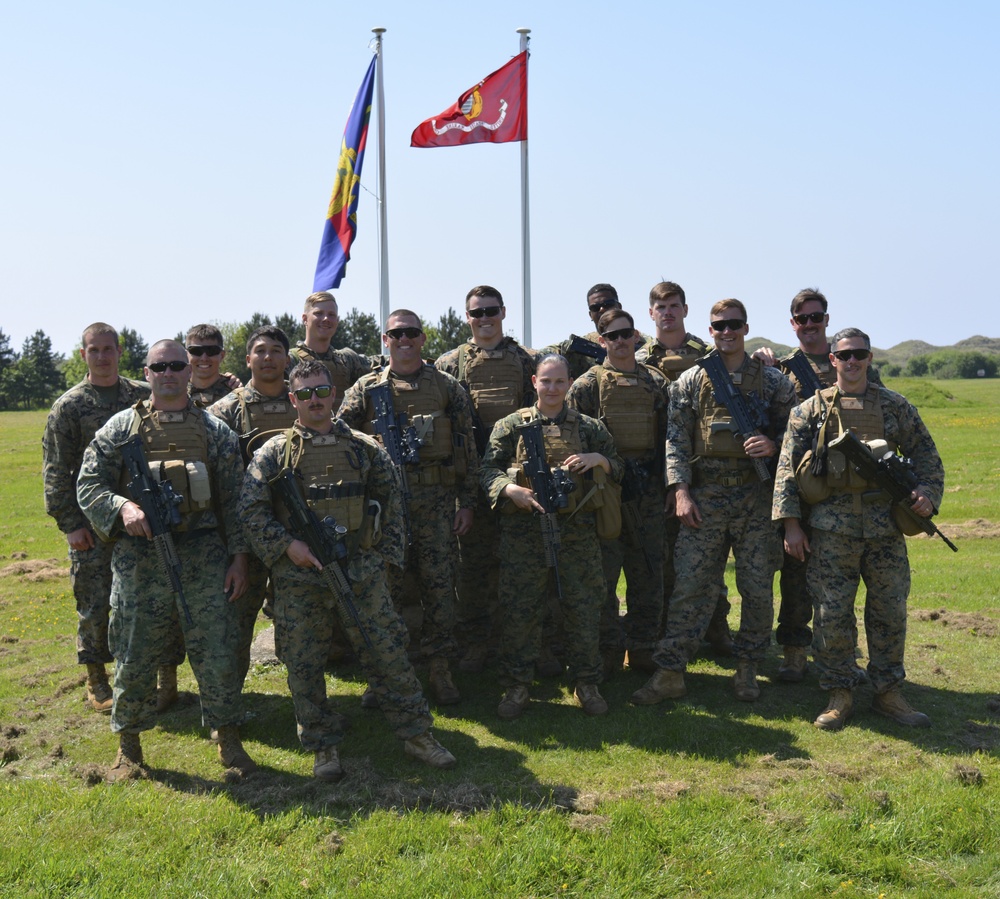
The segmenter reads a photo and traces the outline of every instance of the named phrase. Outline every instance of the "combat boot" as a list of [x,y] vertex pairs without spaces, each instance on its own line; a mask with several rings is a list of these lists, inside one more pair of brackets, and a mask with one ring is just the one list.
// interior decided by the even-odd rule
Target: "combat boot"
[[632,704],[641,705],[651,705],[656,704],[666,699],[673,699],[680,698],[686,695],[686,690],[683,671],[659,669],[646,683],[643,687],[633,693],[629,700]]
[[911,727],[929,727],[932,723],[927,715],[913,709],[907,702],[902,694],[901,690],[897,685],[882,693],[878,693],[873,697],[872,710],[901,724]]
[[784,656],[783,661],[778,671],[778,679],[784,682],[795,683],[802,681],[808,668],[807,648],[799,646],[783,646]]
[[108,784],[136,778],[142,775],[143,761],[143,756],[139,734],[121,731],[119,735],[120,743],[114,764],[106,773],[105,779]]
[[703,639],[710,645],[712,651],[716,656],[727,657],[733,656],[734,648],[726,614],[717,605]]
[[477,674],[482,672],[485,666],[488,653],[487,645],[480,643],[476,643],[469,646],[459,663],[459,670],[465,673],[472,673]]
[[243,775],[247,775],[257,770],[257,765],[249,756],[242,745],[238,726],[233,725],[218,726],[218,752],[222,765],[226,768],[235,768]]
[[508,688],[497,709],[498,716],[505,719],[514,719],[520,717],[529,704],[529,692],[527,687],[523,685],[518,685]]
[[456,758],[435,739],[431,733],[427,731],[404,742],[404,750],[406,754],[432,767],[443,769],[453,768],[457,763]]
[[177,666],[171,665],[161,665],[158,669],[158,679],[156,703],[156,713],[163,713],[177,702],[178,698],[177,675]]
[[429,683],[431,690],[438,705],[453,705],[460,702],[461,696],[452,679],[447,659],[439,656],[431,659],[430,664]]
[[344,772],[341,766],[337,747],[332,745],[316,751],[313,772],[315,777],[323,781],[336,782],[343,778]]
[[578,684],[574,691],[574,696],[581,707],[585,714],[592,716],[599,716],[607,713],[608,709],[608,704],[601,695],[596,684]]
[[754,662],[749,660],[738,660],[737,668],[733,678],[733,685],[735,697],[740,701],[751,702],[757,700],[760,695],[760,688],[757,681],[756,667]]
[[833,731],[842,729],[853,713],[853,703],[852,690],[845,688],[835,688],[830,691],[828,706],[814,721],[814,725],[819,728]]
[[94,710],[101,712],[110,712],[113,704],[113,692],[109,683],[104,663],[87,663],[87,670],[88,674],[86,683],[87,699]]

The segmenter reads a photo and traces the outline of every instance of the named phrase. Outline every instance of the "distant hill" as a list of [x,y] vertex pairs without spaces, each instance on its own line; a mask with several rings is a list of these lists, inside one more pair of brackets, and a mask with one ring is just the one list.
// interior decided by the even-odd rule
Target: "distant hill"
[[[974,351],[1000,355],[1000,338],[993,338],[977,335],[960,341],[953,345],[945,346],[932,345],[923,341],[917,340],[904,341],[888,349],[872,348],[875,364],[897,363],[901,366],[914,356],[925,355],[941,350]],[[791,352],[794,347],[758,337],[746,340],[746,349],[750,353],[762,346],[770,346],[778,357]]]

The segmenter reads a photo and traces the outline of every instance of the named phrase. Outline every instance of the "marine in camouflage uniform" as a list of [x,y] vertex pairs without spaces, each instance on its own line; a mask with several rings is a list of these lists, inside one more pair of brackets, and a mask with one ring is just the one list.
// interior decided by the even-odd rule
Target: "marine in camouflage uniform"
[[111,563],[112,545],[95,535],[77,501],[76,484],[84,452],[98,430],[115,414],[149,395],[148,384],[118,376],[118,364],[122,352],[116,330],[104,323],[94,323],[84,330],[80,352],[88,367],[88,377],[58,398],[50,411],[42,439],[45,512],[53,517],[60,531],[66,535],[69,550],[71,583],[77,610],[77,661],[88,669],[88,700],[97,711],[110,711],[112,695],[105,667],[112,659],[108,642],[108,626],[112,577]]
[[[386,580],[386,567],[402,565],[404,542],[398,473],[385,451],[371,438],[350,429],[343,421],[330,419],[334,396],[321,397],[313,391],[307,398],[294,397],[299,419],[290,430],[269,440],[254,456],[248,467],[240,503],[240,516],[254,551],[271,570],[275,586],[275,638],[277,654],[286,667],[302,747],[315,754],[314,774],[324,780],[338,780],[343,774],[336,748],[343,738],[342,718],[332,708],[327,697],[324,670],[335,621],[339,618],[391,729],[405,744],[406,752],[436,767],[452,767],[456,761],[429,733],[432,720],[421,687],[406,654],[406,627],[394,609]],[[347,531],[342,536],[347,557],[342,566],[350,585],[352,599],[370,646],[316,568],[319,563],[300,539],[288,529],[286,511],[269,483],[289,467],[299,475],[312,512],[320,519],[331,517]],[[292,371],[292,389],[309,389],[330,384],[328,370],[319,362],[305,362]]]
[[[654,671],[651,654],[659,638],[663,604],[664,487],[663,456],[668,404],[668,384],[658,371],[636,363],[634,345],[634,320],[626,311],[610,310],[600,318],[600,343],[609,353],[602,366],[596,366],[574,381],[565,400],[570,407],[605,424],[627,466],[624,478],[623,502],[630,503],[637,519],[631,531],[625,523],[617,540],[601,540],[601,552],[607,592],[601,615],[601,648],[605,677],[620,669],[627,648],[630,669]],[[623,568],[626,580],[626,616],[620,616],[617,586]],[[630,506],[623,506],[623,519]]]
[[631,699],[636,704],[649,704],[684,695],[683,673],[711,619],[713,603],[704,601],[726,563],[731,548],[735,558],[737,586],[741,597],[740,627],[733,644],[738,666],[733,681],[735,698],[749,702],[759,697],[757,670],[769,644],[773,613],[772,577],[780,562],[780,539],[770,520],[771,479],[761,480],[754,464],[774,457],[795,397],[790,383],[780,372],[748,357],[743,348],[747,328],[745,307],[736,299],[717,302],[710,311],[717,352],[735,386],[745,398],[755,392],[768,416],[767,432],[737,440],[728,409],[716,401],[711,380],[700,366],[683,373],[672,390],[666,449],[667,484],[677,486],[677,513],[683,523],[676,546],[676,584],[669,603],[665,633],[652,658],[660,669]]
[[[944,492],[944,470],[935,445],[915,408],[903,396],[869,382],[870,341],[865,333],[853,328],[839,331],[832,340],[833,351],[848,354],[846,360],[831,355],[838,381],[792,410],[780,458],[773,497],[773,518],[785,524],[785,550],[803,561],[808,553],[807,579],[814,604],[814,652],[822,689],[830,691],[829,707],[814,721],[819,728],[839,730],[853,712],[852,689],[858,680],[854,656],[855,599],[860,579],[866,583],[865,620],[869,659],[868,677],[875,689],[874,710],[905,725],[928,726],[927,716],[912,709],[902,697],[907,599],[911,577],[904,539],[894,519],[891,503],[875,486],[860,479],[839,452],[828,449],[829,442],[849,428],[864,442],[885,440],[889,451],[897,450],[911,459],[919,485],[911,495],[914,513],[926,517],[935,513]],[[811,537],[800,526],[803,513],[795,470],[818,436],[823,415],[827,418],[819,443],[827,447],[824,480],[830,495],[810,507]]]
[[390,589],[398,608],[402,603],[405,576],[417,577],[423,610],[420,648],[430,661],[430,688],[438,704],[453,704],[461,699],[449,673],[448,658],[455,650],[455,580],[458,557],[456,537],[464,537],[471,527],[477,502],[479,457],[472,438],[472,412],[468,395],[456,379],[421,360],[420,352],[426,340],[419,317],[407,309],[390,313],[383,338],[390,355],[390,366],[361,378],[346,394],[338,415],[351,427],[374,434],[374,409],[367,389],[385,381],[391,385],[395,414],[406,413],[421,440],[419,464],[406,464],[406,478],[411,495],[408,511],[412,534],[405,571],[393,565],[389,572]]
[[[482,455],[494,425],[500,418],[534,402],[536,397],[531,381],[535,365],[534,358],[512,338],[503,335],[502,324],[506,312],[500,292],[487,284],[472,288],[466,298],[466,315],[472,334],[467,343],[440,356],[434,366],[457,379],[468,392],[474,413],[474,432],[477,449]],[[501,625],[498,592],[499,559],[498,552],[499,533],[495,514],[482,491],[478,491],[478,499],[471,530],[459,539],[460,557],[457,582],[456,637],[466,650],[459,664],[461,670],[474,673],[483,670],[491,636],[498,636]]]
[[[156,725],[156,673],[166,645],[179,624],[200,691],[203,723],[218,731],[219,751],[223,763],[247,773],[256,767],[241,747],[238,728],[242,715],[236,658],[235,621],[227,590],[236,602],[245,588],[247,548],[235,510],[243,474],[236,436],[226,425],[192,405],[186,396],[190,368],[183,345],[169,339],[152,345],[145,371],[152,390],[151,399],[115,415],[96,435],[85,453],[77,489],[79,504],[97,532],[116,539],[112,560],[113,578],[109,640],[116,663],[111,729],[120,735],[119,755],[108,779],[122,779],[143,760],[138,734]],[[120,445],[136,434],[142,436],[145,458],[183,497],[180,526],[172,529],[190,622],[162,569],[159,553],[150,539],[150,525],[140,507],[126,497],[128,490]]]
[[206,409],[223,398],[233,390],[241,386],[240,379],[230,373],[220,373],[220,366],[226,355],[223,336],[216,326],[200,323],[189,330],[186,337],[186,345],[189,361],[192,367],[192,376],[188,390],[191,400],[197,408]]
[[500,601],[505,615],[500,647],[500,680],[507,690],[497,710],[500,717],[515,718],[526,708],[540,650],[549,576],[538,513],[543,510],[522,471],[526,455],[518,426],[541,420],[547,465],[566,469],[577,485],[565,514],[558,515],[559,536],[558,561],[566,641],[565,658],[577,701],[588,715],[604,714],[608,708],[597,687],[603,677],[599,643],[600,611],[606,590],[592,503],[575,509],[594,485],[592,470],[598,469],[619,482],[625,467],[606,428],[600,422],[569,408],[564,401],[569,384],[567,362],[560,355],[540,358],[533,383],[539,396],[537,404],[501,419],[494,427],[483,463],[481,483],[493,507],[500,512]]

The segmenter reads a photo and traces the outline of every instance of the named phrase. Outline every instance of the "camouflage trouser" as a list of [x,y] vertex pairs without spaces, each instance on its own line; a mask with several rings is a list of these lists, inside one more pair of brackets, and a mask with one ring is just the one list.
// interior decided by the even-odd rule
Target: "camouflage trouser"
[[[638,498],[639,525],[634,540],[624,523],[620,538],[613,541],[601,541],[602,565],[606,583],[605,601],[602,608],[600,650],[650,649],[657,644],[663,609],[663,595],[664,497],[662,488],[652,490]],[[626,616],[620,618],[617,591],[619,576],[624,568],[626,582]]]
[[868,676],[876,692],[884,692],[905,679],[904,657],[910,572],[904,537],[899,533],[885,537],[866,539],[814,529],[807,572],[809,587],[815,602],[814,636],[813,645],[815,660],[820,673],[819,682],[822,689],[851,688],[857,683],[857,668],[855,664],[855,602],[859,581],[863,578],[867,592],[864,615],[869,657]]
[[454,638],[455,604],[455,575],[458,561],[457,542],[453,529],[456,507],[455,490],[448,486],[413,486],[409,510],[413,542],[408,549],[405,571],[391,566],[389,572],[389,586],[397,608],[401,607],[404,594],[404,579],[414,578],[423,609],[423,624],[421,632],[421,648],[427,657],[452,654],[456,646]]
[[[806,571],[807,563],[799,560],[787,553],[783,553],[783,560],[779,578],[780,600],[775,637],[777,643],[782,646],[809,647],[812,642],[812,633],[810,626],[813,614],[813,601],[808,589]],[[803,529],[811,541],[811,528],[803,521]]]
[[112,661],[108,640],[108,630],[112,584],[112,562],[113,544],[103,542],[95,536],[95,545],[87,551],[69,550],[71,583],[76,603],[77,617],[77,661],[81,664],[99,663],[104,664]]
[[[500,516],[500,556],[501,560],[500,597],[503,619],[500,649],[501,685],[530,684],[534,678],[534,667],[541,649],[543,622],[547,613],[550,569],[546,567],[539,516],[520,513]],[[570,522],[559,515],[561,546],[558,552],[559,573],[563,596],[561,603],[565,636],[563,657],[572,683],[599,683],[603,674],[599,646],[600,611],[606,590],[593,514],[583,513]]]
[[735,558],[737,588],[741,597],[740,629],[734,640],[734,653],[738,658],[759,661],[763,659],[770,640],[773,617],[773,576],[780,562],[781,547],[776,525],[770,520],[771,484],[756,483],[740,487],[726,487],[714,484],[694,488],[690,491],[702,517],[700,528],[682,526],[675,547],[676,582],[667,613],[665,634],[654,653],[654,662],[663,669],[683,670],[696,652],[714,611],[718,580],[725,567],[731,548]]
[[[665,518],[663,549],[663,606],[660,627],[661,636],[665,631],[670,604],[676,581],[675,560],[677,539],[681,530],[681,521],[672,515]],[[709,593],[717,598],[713,607],[714,614],[726,619],[731,608],[728,598],[728,588],[725,582],[725,565],[713,583],[709,585]]]
[[265,599],[269,571],[255,555],[250,554],[248,561],[248,578],[247,587],[243,595],[232,604],[236,621],[237,637],[237,665],[241,688],[246,678],[250,664],[250,655],[256,621]]
[[498,590],[498,580],[500,563],[498,554],[499,530],[495,514],[481,492],[475,509],[473,525],[469,533],[459,538],[460,558],[457,583],[456,636],[463,645],[486,644],[491,636],[496,637],[500,621]]
[[354,603],[373,648],[366,646],[355,623],[342,610],[319,573],[296,568],[284,557],[272,569],[275,591],[275,639],[277,655],[287,668],[287,680],[293,703],[300,742],[305,750],[314,751],[339,743],[343,737],[340,717],[332,709],[327,696],[324,671],[335,620],[339,619],[370,685],[377,695],[380,708],[397,737],[404,740],[428,731],[432,721],[420,684],[407,657],[406,646],[408,640],[404,623],[394,608],[383,573],[353,585]]
[[158,665],[164,663],[163,655],[178,627],[182,633],[200,692],[203,724],[215,728],[241,722],[242,714],[236,656],[236,625],[232,608],[223,591],[228,561],[227,549],[214,531],[173,536],[182,569],[181,579],[193,624],[187,623],[178,598],[161,570],[154,545],[143,538],[123,537],[114,549],[109,643],[116,662],[111,730],[137,732],[156,726],[156,681]]

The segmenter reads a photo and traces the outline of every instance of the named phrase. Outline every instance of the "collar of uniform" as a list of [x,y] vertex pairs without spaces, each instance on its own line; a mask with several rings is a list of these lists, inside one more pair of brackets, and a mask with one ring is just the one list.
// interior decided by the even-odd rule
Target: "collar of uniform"
[[549,418],[543,414],[537,405],[533,407],[534,417],[540,420],[544,423],[561,425],[565,420],[568,414],[569,408],[564,400],[562,408],[558,415],[554,418]]

